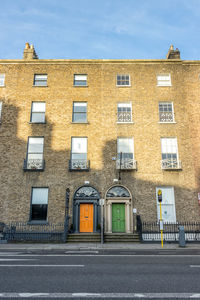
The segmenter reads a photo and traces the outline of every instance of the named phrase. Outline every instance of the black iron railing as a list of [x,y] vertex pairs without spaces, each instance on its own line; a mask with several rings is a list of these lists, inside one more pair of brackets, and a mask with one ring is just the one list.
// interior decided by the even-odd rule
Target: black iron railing
[[59,242],[66,240],[65,236],[66,232],[65,226],[67,226],[67,230],[68,228],[67,224],[62,223],[52,224],[31,224],[20,222],[14,222],[5,225],[4,230],[3,229],[4,239],[5,239],[9,241],[61,241]]
[[89,171],[90,167],[90,161],[85,159],[73,159],[69,160],[69,170],[72,171]]
[[24,163],[23,168],[24,171],[44,171],[45,165],[45,160],[43,159],[24,159]]
[[[183,226],[184,228],[186,241],[189,241],[200,242],[200,222],[182,222],[170,223],[164,222],[163,235],[164,241],[178,242],[179,240],[179,226]],[[161,239],[159,222],[155,221],[156,222],[144,222],[138,221],[138,224],[137,229],[142,241],[145,242],[160,241]]]

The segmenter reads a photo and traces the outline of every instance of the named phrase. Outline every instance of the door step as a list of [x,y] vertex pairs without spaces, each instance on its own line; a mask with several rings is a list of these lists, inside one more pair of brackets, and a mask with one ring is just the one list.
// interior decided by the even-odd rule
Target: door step
[[104,234],[104,242],[107,243],[112,243],[110,242],[119,243],[140,243],[140,238],[138,233],[108,233],[110,234],[106,233],[108,234]]
[[74,233],[72,234],[68,234],[67,238],[67,242],[72,243],[99,243],[101,242],[101,238],[100,233]]

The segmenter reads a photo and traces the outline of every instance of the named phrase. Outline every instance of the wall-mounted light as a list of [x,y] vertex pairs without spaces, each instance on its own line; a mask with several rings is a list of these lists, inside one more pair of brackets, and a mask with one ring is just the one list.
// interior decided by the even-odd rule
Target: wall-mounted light
[[113,179],[113,183],[117,183],[118,181],[118,179]]
[[87,185],[91,183],[89,181],[85,181],[84,184]]

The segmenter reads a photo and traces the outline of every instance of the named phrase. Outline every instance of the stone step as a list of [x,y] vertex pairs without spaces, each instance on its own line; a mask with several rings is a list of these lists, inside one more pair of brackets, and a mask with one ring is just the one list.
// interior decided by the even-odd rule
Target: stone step
[[105,234],[104,237],[104,242],[116,242],[133,243],[140,243],[140,239],[138,234],[137,233],[131,234],[126,234],[115,233],[111,234]]
[[74,243],[82,243],[80,242],[90,243],[94,242],[95,243],[100,243],[101,239],[101,237],[99,233],[75,233],[73,234],[68,234],[67,242]]

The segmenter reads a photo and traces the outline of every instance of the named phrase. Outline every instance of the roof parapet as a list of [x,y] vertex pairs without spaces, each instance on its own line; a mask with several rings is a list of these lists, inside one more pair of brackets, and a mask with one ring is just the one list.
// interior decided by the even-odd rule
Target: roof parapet
[[25,45],[25,48],[23,54],[23,59],[26,60],[38,59],[38,55],[36,53],[33,45],[29,45],[28,41]]
[[166,56],[167,59],[180,59],[180,52],[178,48],[177,47],[175,51],[173,45],[171,45]]

